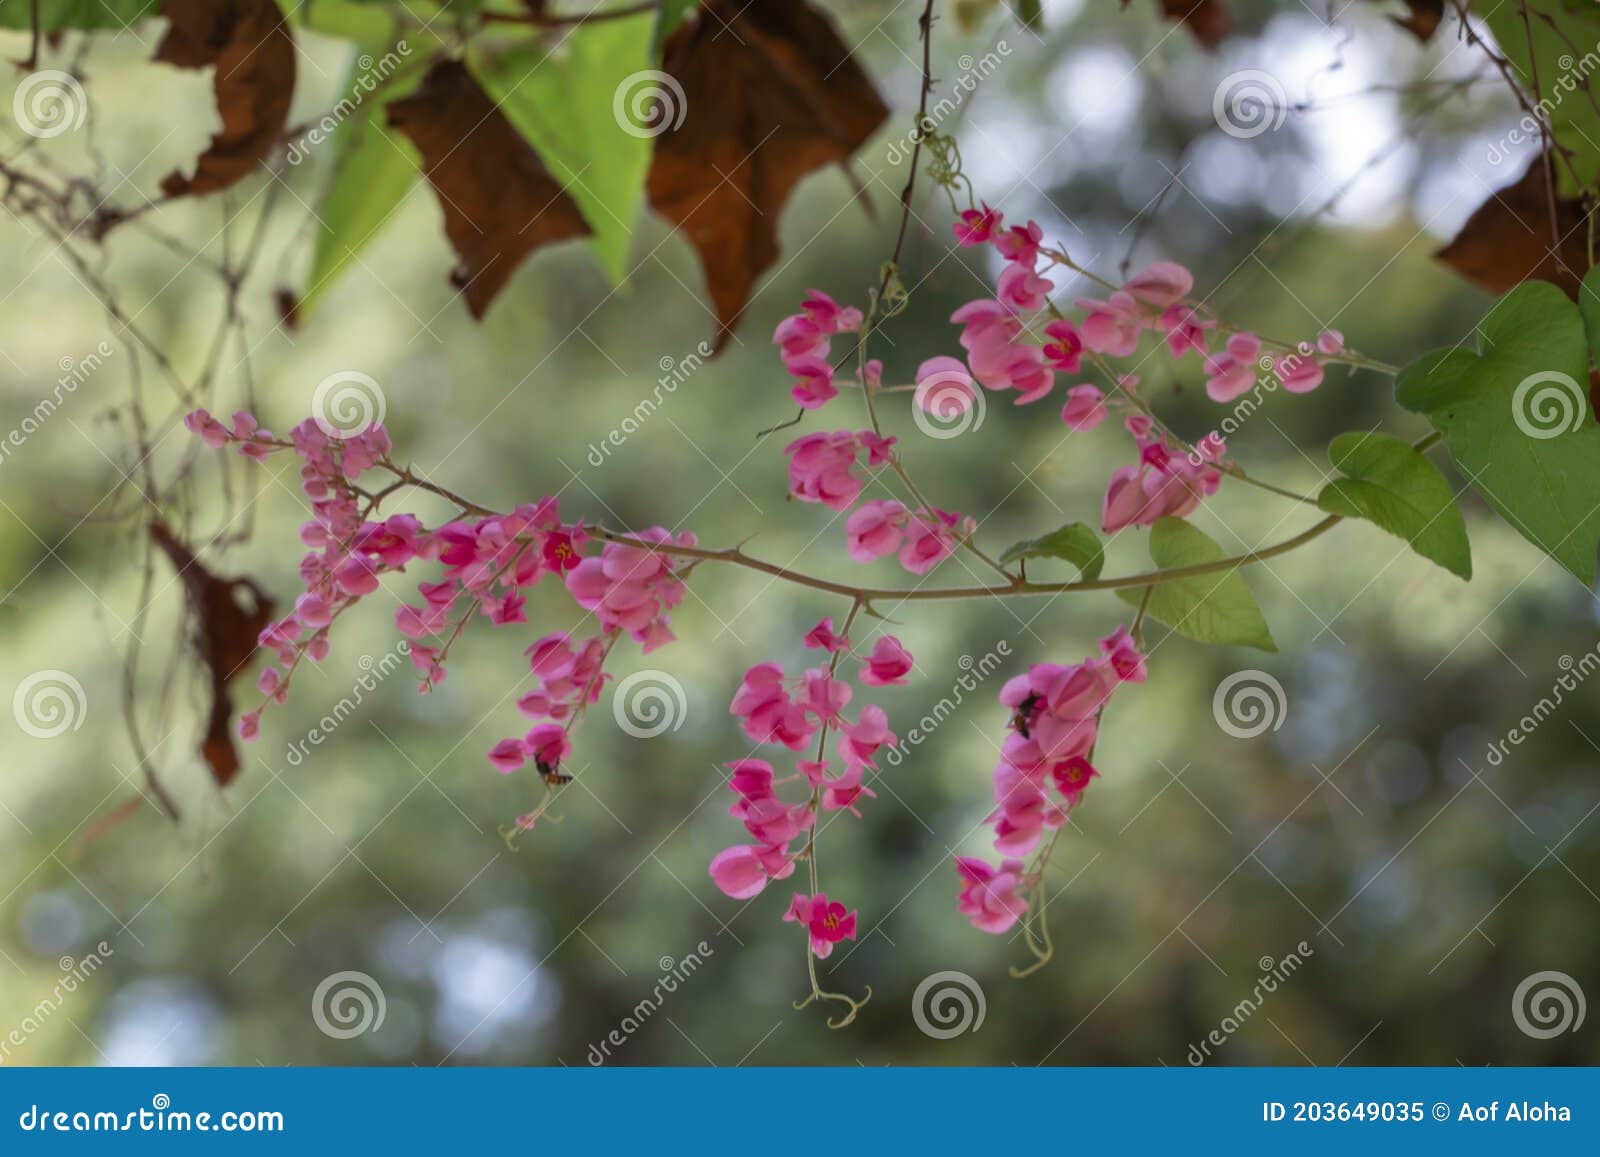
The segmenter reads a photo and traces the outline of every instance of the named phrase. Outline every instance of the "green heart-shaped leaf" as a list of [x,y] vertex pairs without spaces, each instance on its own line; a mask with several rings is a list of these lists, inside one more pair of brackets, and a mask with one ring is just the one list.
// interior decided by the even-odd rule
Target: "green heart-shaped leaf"
[[1407,541],[1417,553],[1465,579],[1471,578],[1471,554],[1464,521],[1446,479],[1422,453],[1400,439],[1373,432],[1354,432],[1339,436],[1329,446],[1330,461],[1346,476],[1329,483],[1318,496],[1318,506],[1329,513],[1366,520]]
[[[1244,579],[1234,569],[1168,581],[1151,588],[1128,588],[1117,591],[1120,598],[1138,607],[1149,589],[1148,614],[1182,634],[1201,642],[1249,646],[1270,652],[1277,651],[1268,626]],[[1158,568],[1169,569],[1214,563],[1227,557],[1222,548],[1205,534],[1178,518],[1157,519],[1151,530],[1150,555]]]
[[[1487,501],[1522,534],[1553,557],[1589,587],[1594,583],[1600,531],[1600,426],[1595,423],[1588,396],[1588,337],[1580,310],[1555,285],[1530,281],[1504,295],[1480,325],[1480,350],[1435,351],[1404,368],[1397,379],[1396,396],[1401,406],[1426,416],[1442,436],[1453,457]],[[1592,271],[1583,290],[1600,304],[1600,283]]]
[[1063,526],[1041,537],[1021,541],[1007,548],[998,559],[1003,564],[1021,559],[1044,557],[1060,559],[1072,563],[1079,571],[1082,579],[1092,581],[1100,576],[1104,563],[1104,552],[1098,536],[1086,524],[1075,522]]

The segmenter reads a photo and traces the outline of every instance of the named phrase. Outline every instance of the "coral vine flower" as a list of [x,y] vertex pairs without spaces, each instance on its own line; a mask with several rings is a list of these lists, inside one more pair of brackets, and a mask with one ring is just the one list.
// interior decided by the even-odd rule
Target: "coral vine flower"
[[1109,412],[1105,404],[1103,392],[1095,386],[1087,384],[1073,387],[1067,391],[1067,400],[1061,412],[1062,421],[1074,430],[1088,431],[1097,427],[1105,420]]
[[846,910],[843,904],[830,900],[826,894],[818,892],[813,898],[795,892],[790,908],[783,918],[785,922],[796,922],[807,929],[811,952],[819,959],[829,957],[835,944],[845,939],[856,939],[857,912]]
[[832,617],[827,617],[803,637],[803,645],[809,649],[820,649],[830,653],[848,649],[849,639],[835,632]]
[[979,859],[957,856],[955,862],[962,884],[957,903],[958,911],[969,918],[976,929],[998,935],[1009,930],[1026,912],[1027,902],[1020,894],[1024,881],[1023,866],[1019,860],[1005,859],[998,869]]
[[980,208],[964,210],[960,215],[959,220],[951,227],[959,244],[964,247],[972,247],[989,242],[1001,226],[1002,214],[985,203]]
[[1078,329],[1072,322],[1062,319],[1050,322],[1045,326],[1044,333],[1049,340],[1042,346],[1042,353],[1052,367],[1063,372],[1076,373],[1080,367],[1084,343]]
[[907,681],[904,677],[913,669],[913,658],[896,637],[882,634],[876,641],[870,655],[863,665],[859,677],[860,683],[870,686],[904,685]]
[[1204,362],[1204,371],[1207,376],[1206,393],[1214,401],[1225,404],[1249,390],[1256,382],[1256,360],[1261,350],[1261,340],[1253,334],[1242,332],[1231,335],[1227,340],[1223,351],[1207,357]]

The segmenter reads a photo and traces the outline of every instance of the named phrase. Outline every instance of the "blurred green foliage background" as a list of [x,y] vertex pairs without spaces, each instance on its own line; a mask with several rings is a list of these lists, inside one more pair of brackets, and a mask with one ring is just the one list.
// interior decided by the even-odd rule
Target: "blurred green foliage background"
[[[861,911],[861,938],[827,961],[828,986],[874,998],[845,1032],[790,1004],[807,990],[800,935],[780,921],[788,888],[737,904],[711,886],[706,861],[744,833],[725,814],[720,764],[749,751],[726,707],[744,667],[767,658],[802,665],[801,632],[845,606],[744,573],[702,567],[673,626],[681,642],[644,659],[624,644],[614,670],[665,669],[685,687],[682,729],[639,741],[613,727],[607,699],[583,727],[557,817],[511,853],[496,832],[538,797],[527,776],[497,776],[482,752],[515,730],[528,634],[475,631],[435,695],[414,696],[408,669],[387,679],[298,764],[287,753],[395,644],[383,596],[338,628],[333,652],[266,721],[236,785],[219,793],[193,754],[202,688],[161,658],[178,640],[177,588],[137,622],[140,498],[120,476],[131,354],[119,351],[0,467],[0,693],[42,669],[69,671],[86,690],[81,727],[48,741],[6,726],[0,792],[0,1038],[51,994],[67,958],[111,947],[104,966],[5,1058],[5,1064],[588,1064],[595,1047],[703,940],[706,962],[609,1055],[621,1064],[1178,1064],[1251,993],[1263,968],[1307,942],[1306,965],[1238,1026],[1210,1063],[1491,1064],[1600,1062],[1596,1024],[1543,1041],[1516,1028],[1512,993],[1530,973],[1559,969],[1600,997],[1600,706],[1586,686],[1497,767],[1484,755],[1600,637],[1592,597],[1465,492],[1476,574],[1464,585],[1369,526],[1351,525],[1248,574],[1281,649],[1275,656],[1202,647],[1153,629],[1150,683],[1121,693],[1104,722],[1097,783],[1057,852],[1053,964],[1020,982],[1021,941],[976,933],[955,913],[952,853],[984,854],[991,770],[1006,719],[995,678],[878,782],[862,818],[830,825],[823,843],[824,888]],[[1363,353],[1397,363],[1467,335],[1488,303],[1429,257],[1474,206],[1523,166],[1487,158],[1517,113],[1483,58],[1446,33],[1422,47],[1366,3],[1344,6],[1330,27],[1300,4],[1236,3],[1239,31],[1212,55],[1155,19],[1154,4],[1049,3],[1037,37],[998,12],[968,34],[941,20],[934,53],[942,93],[988,52],[999,58],[949,121],[978,192],[1018,221],[1033,216],[1081,262],[1115,278],[1122,261],[1183,260],[1220,313],[1263,333],[1297,339],[1333,324]],[[590,455],[711,328],[692,254],[654,220],[640,226],[629,281],[614,293],[581,245],[538,254],[478,326],[452,298],[436,204],[423,189],[295,334],[278,327],[271,295],[303,268],[316,164],[287,172],[244,303],[253,325],[248,367],[230,350],[212,409],[227,413],[253,388],[261,420],[286,431],[328,373],[357,368],[382,384],[396,452],[459,492],[500,507],[559,491],[564,514],[638,527],[661,523],[823,573],[894,583],[892,562],[865,571],[844,559],[842,523],[785,500],[784,436],[755,436],[793,412],[768,334],[811,285],[859,305],[891,248],[916,71],[913,6],[879,1],[830,7],[897,112],[857,165],[875,213],[863,213],[837,171],[807,181],[781,224],[785,252],[726,355],[695,371],[620,447]],[[1096,523],[1105,477],[1130,454],[1115,427],[1066,442],[1051,404],[1016,411],[996,397],[982,429],[945,442],[924,437],[898,405],[888,420],[935,501],[973,514],[992,549],[1076,518]],[[1031,661],[1075,662],[1128,613],[1112,595],[884,608],[918,661],[914,683],[879,697],[902,732],[1004,641],[1008,675]],[[0,425],[13,426],[112,330],[51,237],[0,219]],[[207,78],[148,67],[148,46],[130,35],[98,41],[87,59],[94,149],[143,191],[205,143]],[[1230,444],[1250,471],[1303,492],[1319,486],[1327,438],[1353,428],[1420,436],[1380,376],[1337,370],[1313,396],[1275,395]],[[922,357],[958,351],[946,316],[993,276],[979,256],[949,252],[949,206],[925,183],[904,262],[913,301],[880,343],[889,381],[905,381]],[[141,232],[114,234],[99,270],[180,368],[201,360],[221,306],[214,278]],[[234,502],[252,505],[251,539],[209,560],[292,600],[303,506],[292,471],[227,468]],[[132,792],[120,679],[131,630],[147,642],[140,701],[160,705],[156,766],[186,807],[181,826],[146,811],[80,849],[75,842]],[[1195,520],[1230,551],[1277,540],[1311,520],[1271,497],[1228,484]],[[1265,669],[1287,690],[1282,729],[1242,741],[1218,729],[1211,696],[1226,675]],[[986,1001],[982,1028],[942,1041],[920,1032],[911,1010],[918,982],[943,969],[968,973]],[[1246,68],[1275,77],[1286,97],[1279,126],[1244,140],[1220,132],[1210,104],[1220,78]],[[383,1026],[347,1040],[326,1035],[311,1016],[318,983],[344,969],[368,973],[386,996]],[[1199,437],[1217,420],[1190,359],[1178,374],[1152,359],[1145,387],[1180,431]],[[296,119],[331,102],[344,48],[309,38]],[[162,229],[218,253],[224,206],[206,202],[161,210]],[[547,589],[530,606],[539,633],[578,621],[570,601]],[[1142,531],[1112,542],[1107,574],[1145,566]],[[180,409],[147,370],[143,394],[169,430]],[[846,397],[804,428],[865,424]],[[214,472],[197,493],[196,526],[220,508]],[[193,449],[180,430],[159,448],[164,470]],[[85,137],[50,143],[67,168]],[[934,581],[977,580],[957,558]],[[249,222],[255,184],[228,196]]]

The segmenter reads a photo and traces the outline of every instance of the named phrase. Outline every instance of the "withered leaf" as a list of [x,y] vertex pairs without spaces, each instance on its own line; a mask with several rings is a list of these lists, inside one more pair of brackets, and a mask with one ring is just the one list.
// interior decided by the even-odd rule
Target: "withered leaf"
[[1538,156],[1515,184],[1494,192],[1469,218],[1455,238],[1435,256],[1468,280],[1497,295],[1530,278],[1555,283],[1576,301],[1582,276],[1588,268],[1588,228],[1583,206],[1579,201],[1556,198],[1556,224],[1561,239],[1559,264],[1551,254],[1553,241],[1544,157]]
[[170,25],[156,52],[154,60],[190,70],[214,65],[213,89],[222,127],[198,159],[191,178],[176,170],[162,181],[162,191],[169,197],[207,194],[228,188],[250,173],[283,137],[295,84],[296,64],[293,36],[275,0],[165,0],[162,10]]
[[1224,0],[1159,0],[1161,10],[1164,17],[1171,21],[1184,24],[1199,43],[1207,49],[1213,49],[1225,38],[1231,29],[1231,14]]
[[244,577],[222,578],[211,573],[198,561],[191,549],[160,520],[152,522],[148,531],[154,544],[169,558],[184,586],[193,626],[192,646],[208,677],[211,706],[200,752],[218,785],[225,786],[237,775],[241,762],[234,742],[230,683],[250,664],[256,652],[258,635],[272,619],[274,603],[252,580]]
[[885,121],[888,109],[827,18],[805,0],[710,0],[698,21],[681,27],[665,42],[662,67],[683,90],[675,109],[682,121],[658,135],[647,185],[651,206],[680,230],[699,255],[719,325],[716,348],[725,344],[758,276],[778,257],[777,224],[794,185],[816,169],[842,163]]
[[445,61],[433,66],[413,94],[388,105],[389,124],[407,136],[422,154],[422,170],[434,190],[444,216],[445,232],[461,262],[451,279],[464,293],[471,315],[479,319],[525,257],[542,245],[592,233],[576,205],[460,61]]

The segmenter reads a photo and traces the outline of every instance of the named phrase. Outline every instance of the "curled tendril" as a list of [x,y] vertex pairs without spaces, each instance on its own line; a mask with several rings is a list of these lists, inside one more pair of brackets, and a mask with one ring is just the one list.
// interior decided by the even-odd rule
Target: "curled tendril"
[[839,1017],[829,1017],[826,1022],[830,1029],[842,1029],[853,1022],[861,1009],[871,1000],[873,993],[871,986],[867,986],[863,997],[859,1001],[845,994],[824,991],[817,986],[813,977],[813,989],[810,995],[800,1001],[794,1002],[793,1006],[796,1011],[802,1010],[817,1000],[840,1003],[848,1005],[848,1012]]

